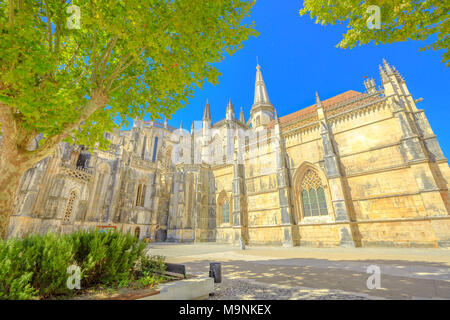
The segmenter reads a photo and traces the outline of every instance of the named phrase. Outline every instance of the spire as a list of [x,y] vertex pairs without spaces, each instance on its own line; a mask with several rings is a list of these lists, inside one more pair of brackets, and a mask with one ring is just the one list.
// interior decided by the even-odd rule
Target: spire
[[254,105],[252,106],[263,105],[268,105],[272,106],[271,102],[270,102],[266,87],[263,78],[261,70],[261,68],[258,63],[256,70],[257,68],[255,86]]
[[204,111],[203,120],[204,121],[211,121],[210,105],[208,99],[207,99]]
[[181,119],[180,125],[180,129],[183,129],[183,122]]
[[194,121],[192,121],[191,130],[191,135],[194,131]]
[[165,118],[164,123],[164,128],[167,128],[168,124],[167,122],[167,118]]
[[274,117],[275,123],[279,123],[279,120],[276,109],[274,112]]
[[228,104],[227,103],[226,114],[226,118],[230,120],[235,118],[234,108],[230,97]]
[[242,106],[240,109],[240,114],[239,121],[245,124],[245,118]]
[[273,117],[274,107],[272,103],[270,102],[265,84],[262,75],[261,71],[261,67],[257,64],[257,70],[256,75],[255,88],[254,103],[251,108],[250,115],[252,126],[254,128],[267,125],[271,121]]

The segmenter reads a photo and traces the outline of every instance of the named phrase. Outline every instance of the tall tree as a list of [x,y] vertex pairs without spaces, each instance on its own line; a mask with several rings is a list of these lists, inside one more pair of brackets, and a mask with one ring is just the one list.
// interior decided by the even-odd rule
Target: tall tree
[[74,1],[79,10],[66,0],[10,0],[0,2],[0,126],[1,131],[0,154],[0,236],[6,236],[16,191],[23,173],[37,162],[51,155],[62,141],[103,148],[108,145],[102,134],[127,124],[128,118],[140,118],[149,113],[152,119],[168,117],[185,104],[196,86],[200,87],[207,81],[217,85],[219,73],[213,64],[223,61],[226,53],[231,55],[251,36],[257,36],[253,22],[249,25],[243,23],[254,4],[254,0],[98,0]]
[[[435,50],[443,49],[442,62],[450,67],[450,21],[449,17],[450,1],[434,0],[371,0],[367,1],[353,0],[304,0],[300,15],[308,14],[319,23],[323,25],[341,23],[348,23],[348,29],[338,47],[345,48],[351,48],[374,41],[374,45],[412,40],[426,40],[431,36],[432,44],[424,46],[421,50],[431,49]],[[380,8],[381,29],[368,28],[367,21],[376,12],[367,9],[374,4]]]

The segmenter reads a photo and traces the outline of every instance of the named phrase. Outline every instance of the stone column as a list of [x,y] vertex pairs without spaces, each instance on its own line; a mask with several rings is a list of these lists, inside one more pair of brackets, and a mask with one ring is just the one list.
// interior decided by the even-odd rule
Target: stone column
[[238,161],[238,156],[236,152],[234,157],[233,172],[233,179],[232,183],[233,195],[233,227],[234,231],[233,242],[234,245],[240,245],[240,238],[244,243],[248,244],[247,227],[247,217],[245,205],[244,177],[244,165]]
[[340,245],[354,247],[355,245],[355,237],[359,238],[357,226],[351,224],[350,205],[346,197],[346,191],[344,185],[344,179],[341,174],[339,160],[332,143],[332,134],[318,94],[316,92],[316,104],[320,127],[320,131],[324,153],[324,162],[327,179],[330,187],[331,200],[335,214],[335,222],[348,222],[340,227]]
[[279,204],[281,219],[282,245],[286,247],[290,247],[298,245],[298,228],[294,220],[291,203],[290,194],[291,194],[289,176],[286,161],[286,154],[281,135],[280,130],[279,120],[277,116],[274,117],[276,122],[275,126],[274,149],[275,155],[276,171],[278,194]]

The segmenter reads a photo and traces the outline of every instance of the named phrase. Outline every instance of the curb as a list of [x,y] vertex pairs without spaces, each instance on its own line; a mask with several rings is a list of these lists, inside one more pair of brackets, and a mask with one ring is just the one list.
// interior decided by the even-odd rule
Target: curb
[[214,293],[214,279],[209,277],[198,277],[194,278],[181,280],[164,284],[158,286],[159,294],[157,294],[137,299],[138,300],[203,300],[208,298],[210,293]]

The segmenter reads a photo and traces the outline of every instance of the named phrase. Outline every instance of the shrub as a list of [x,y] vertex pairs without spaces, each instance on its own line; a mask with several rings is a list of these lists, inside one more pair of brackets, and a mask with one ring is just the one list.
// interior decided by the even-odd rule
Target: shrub
[[67,288],[68,275],[67,270],[70,265],[78,265],[81,270],[81,282],[82,288],[100,284],[107,285],[123,285],[129,283],[135,274],[136,264],[141,262],[144,255],[145,243],[130,234],[123,234],[116,231],[104,233],[89,231],[81,231],[66,235],[57,235],[49,233],[45,235],[34,235],[28,236],[23,239],[10,239],[6,241],[0,241],[0,299],[30,299],[37,296],[46,297],[63,294],[69,294],[74,292]]
[[29,254],[24,249],[24,242],[14,239],[7,242],[0,241],[0,299],[29,299],[37,294],[37,290],[31,286],[32,278],[34,273],[32,272],[33,265],[29,259],[28,260]]
[[159,255],[149,256],[144,254],[141,258],[141,271],[144,272],[152,273],[163,274],[166,269],[166,266],[164,262],[165,258],[164,257]]
[[73,259],[74,255],[74,245],[70,238],[66,236],[60,236],[50,233],[42,237],[34,236],[25,240],[34,250],[40,252],[40,259],[35,260],[36,271],[33,278],[32,286],[39,290],[39,294],[44,297],[47,297],[51,295],[68,294],[74,292],[67,288],[67,279],[68,277],[67,268],[74,263]]
[[75,259],[77,263],[81,267],[83,275],[83,285],[88,286],[95,284],[117,284],[127,279],[129,279],[136,263],[143,254],[146,244],[130,234],[124,234],[116,232],[109,232],[105,233],[80,231],[73,234],[71,236],[76,247]]

